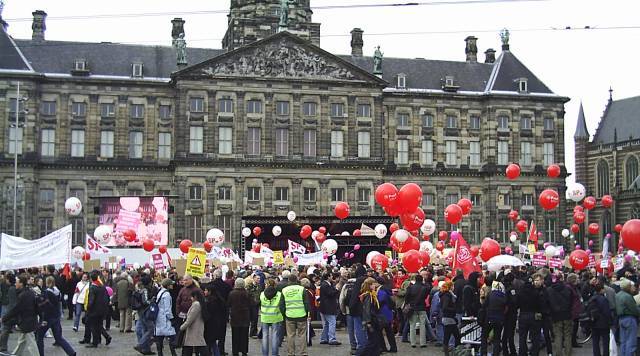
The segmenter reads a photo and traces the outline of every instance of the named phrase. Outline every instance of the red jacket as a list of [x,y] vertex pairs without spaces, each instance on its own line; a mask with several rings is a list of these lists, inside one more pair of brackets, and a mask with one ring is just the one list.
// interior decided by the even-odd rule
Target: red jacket
[[402,285],[402,284],[409,276],[405,274],[403,277],[398,277],[397,275],[393,277],[393,288],[396,289],[400,289]]

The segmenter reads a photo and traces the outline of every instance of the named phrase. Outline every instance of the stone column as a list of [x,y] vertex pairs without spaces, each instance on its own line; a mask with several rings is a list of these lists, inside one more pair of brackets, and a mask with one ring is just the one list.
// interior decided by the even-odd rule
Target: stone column
[[298,212],[303,212],[302,191],[302,178],[293,178],[292,181],[291,203],[291,210]]
[[319,181],[320,185],[320,189],[319,193],[316,198],[317,200],[319,214],[322,216],[328,214],[329,207],[330,203],[330,196],[328,189],[328,185],[330,180],[326,178],[321,178]]
[[241,246],[240,239],[245,238],[241,236],[242,217],[245,210],[244,202],[245,186],[245,177],[235,177],[235,206],[234,213],[232,217],[232,226],[239,228],[233,230],[237,232],[234,235],[229,237],[230,241],[235,249],[239,249]]
[[206,226],[217,226],[217,223],[215,213],[215,205],[217,201],[217,193],[215,185],[216,181],[216,176],[215,175],[211,176],[206,176],[206,185],[205,189],[206,193],[204,197],[205,199],[204,205],[205,209],[205,222]]

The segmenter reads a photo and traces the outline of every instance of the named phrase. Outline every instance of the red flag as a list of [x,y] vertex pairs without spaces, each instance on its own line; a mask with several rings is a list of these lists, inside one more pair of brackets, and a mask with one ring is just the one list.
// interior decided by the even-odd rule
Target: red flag
[[167,261],[169,265],[169,267],[173,267],[172,264],[172,260],[168,251],[166,253],[167,257]]
[[530,225],[529,236],[529,240],[533,242],[536,247],[537,247],[538,243],[538,234],[536,226],[534,221],[532,221]]
[[454,270],[459,269],[463,271],[464,278],[468,278],[469,274],[473,272],[481,272],[481,268],[477,261],[473,256],[470,251],[469,246],[461,234],[460,234],[458,239],[456,243],[455,254],[454,266]]
[[64,268],[63,266],[62,275],[67,279],[65,280],[70,280],[71,278],[70,264],[69,263],[65,263]]

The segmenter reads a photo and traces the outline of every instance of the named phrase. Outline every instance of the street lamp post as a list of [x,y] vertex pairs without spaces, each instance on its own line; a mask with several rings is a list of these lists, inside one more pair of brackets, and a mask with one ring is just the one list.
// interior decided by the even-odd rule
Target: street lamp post
[[19,122],[20,100],[20,82],[17,82],[17,90],[15,116],[14,139],[14,185],[13,214],[13,235],[17,237],[17,178],[18,156],[18,126]]

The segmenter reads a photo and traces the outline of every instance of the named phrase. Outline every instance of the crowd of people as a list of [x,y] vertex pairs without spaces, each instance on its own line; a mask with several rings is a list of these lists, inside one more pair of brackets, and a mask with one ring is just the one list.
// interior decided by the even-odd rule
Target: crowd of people
[[[78,343],[90,348],[109,345],[114,337],[110,324],[116,321],[119,333],[135,333],[137,344],[134,349],[142,355],[177,355],[179,348],[182,355],[228,355],[225,341],[231,328],[231,355],[249,355],[249,339],[260,339],[262,355],[308,355],[315,338],[329,346],[341,345],[336,334],[336,325],[344,324],[352,354],[367,356],[398,352],[397,342],[407,342],[413,348],[439,348],[447,355],[460,347],[464,325],[474,322],[481,333],[477,343],[481,355],[538,355],[541,351],[551,355],[571,355],[573,348],[583,347],[576,338],[583,327],[592,334],[593,355],[608,355],[614,346],[620,355],[634,355],[636,351],[640,297],[636,290],[637,271],[629,262],[618,272],[607,275],[589,269],[577,273],[529,266],[471,273],[467,276],[446,266],[432,265],[410,275],[399,265],[377,272],[358,263],[351,266],[322,266],[307,268],[261,267],[232,270],[215,269],[205,277],[180,276],[175,269],[157,271],[147,268],[123,270],[63,271],[53,267],[3,272],[0,276],[1,321],[0,351],[6,351],[10,332],[18,335],[15,355],[44,355],[44,341],[48,334],[67,355],[76,355],[76,346],[63,338],[61,320],[64,316],[73,321],[73,331],[84,334]],[[313,330],[319,320],[322,329]]]

